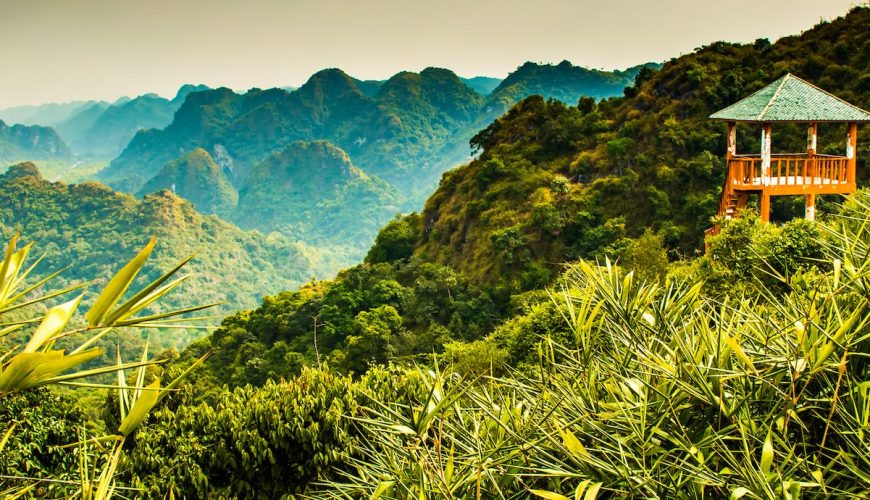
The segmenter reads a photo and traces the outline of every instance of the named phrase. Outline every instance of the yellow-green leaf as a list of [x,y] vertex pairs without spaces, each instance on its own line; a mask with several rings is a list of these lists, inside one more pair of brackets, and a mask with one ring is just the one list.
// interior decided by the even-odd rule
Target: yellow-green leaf
[[449,454],[447,462],[445,469],[445,479],[449,485],[452,480],[455,465],[454,464],[454,446],[455,445],[451,444],[450,454]]
[[587,479],[579,483],[575,491],[575,500],[583,500],[583,494],[588,486],[591,480]]
[[586,459],[590,457],[589,453],[578,439],[571,431],[566,429],[567,430],[562,431],[563,442],[567,449],[577,456]]
[[753,372],[757,372],[751,359],[745,352],[739,342],[726,333],[723,332],[724,337],[727,344],[732,350],[741,362],[748,368]]
[[0,394],[6,394],[19,391],[38,386],[49,381],[56,375],[76,366],[84,363],[101,355],[103,351],[99,349],[92,349],[81,353],[65,356],[63,352],[58,350],[46,352],[20,353],[14,356],[0,375]]
[[77,298],[54,307],[50,309],[46,312],[42,321],[35,331],[23,352],[35,352],[47,342],[63,331],[81,301],[83,295],[79,295]]
[[143,266],[154,247],[156,242],[156,237],[152,237],[148,244],[110,280],[90,309],[86,314],[86,318],[90,326],[99,325],[110,310],[119,301]]
[[380,481],[376,489],[371,496],[370,500],[375,500],[379,498],[385,494],[388,494],[391,490],[396,481]]
[[732,500],[737,500],[750,493],[750,492],[751,491],[744,487],[739,487],[732,491],[730,498]]
[[17,422],[13,422],[9,429],[7,431],[4,435],[2,439],[0,439],[0,451],[2,451],[12,434],[16,426],[18,425]]
[[414,435],[417,433],[413,429],[405,425],[397,424],[390,426],[390,429],[402,434],[410,435]]
[[146,388],[136,400],[126,417],[120,424],[118,431],[121,435],[127,436],[140,425],[150,411],[158,401],[160,382],[161,381],[157,380],[147,386]]
[[598,482],[591,485],[584,496],[584,500],[594,500],[597,496],[598,492],[602,486],[602,482]]
[[769,433],[762,447],[761,457],[760,464],[760,472],[766,476],[769,472],[771,467],[774,455],[774,451],[772,442],[772,438],[770,433]]
[[530,492],[539,497],[549,500],[570,500],[569,498],[563,495],[557,493],[544,490],[531,489]]

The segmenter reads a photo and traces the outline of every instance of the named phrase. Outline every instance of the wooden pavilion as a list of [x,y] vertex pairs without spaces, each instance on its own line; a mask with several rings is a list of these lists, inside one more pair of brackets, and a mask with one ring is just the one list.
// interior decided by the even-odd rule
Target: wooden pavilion
[[[726,219],[737,216],[753,193],[759,196],[761,220],[769,222],[771,196],[796,195],[806,196],[806,219],[815,220],[815,196],[823,194],[849,194],[856,190],[857,123],[870,121],[870,113],[847,102],[791,74],[787,74],[767,86],[736,103],[711,115],[711,119],[727,122],[726,178],[718,213]],[[805,123],[807,127],[807,149],[805,153],[787,154],[771,154],[772,127],[774,123]],[[844,156],[823,155],[816,152],[818,127],[820,123],[847,123],[847,135]],[[761,154],[738,154],[736,147],[737,122],[761,124]],[[707,235],[718,233],[718,226],[707,230]]]

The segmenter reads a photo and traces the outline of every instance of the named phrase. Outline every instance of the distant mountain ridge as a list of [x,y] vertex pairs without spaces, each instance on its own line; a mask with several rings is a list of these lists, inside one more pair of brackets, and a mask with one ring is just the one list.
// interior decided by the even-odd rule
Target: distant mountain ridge
[[126,101],[120,101],[103,108],[98,104],[82,110],[58,125],[58,130],[68,135],[72,149],[78,153],[101,158],[111,158],[119,155],[139,130],[165,127],[172,121],[174,114],[190,93],[209,89],[205,86],[185,84],[181,87],[174,98],[169,100],[152,93],[142,95]]
[[17,124],[26,125],[55,126],[59,124],[73,116],[77,113],[94,105],[101,104],[108,106],[109,102],[89,100],[87,101],[74,101],[63,103],[49,103],[38,105],[28,105],[16,106],[0,109],[0,119],[11,125]]
[[467,78],[459,77],[462,82],[482,95],[489,95],[492,91],[496,89],[503,79],[499,78],[483,76],[478,76]]
[[7,164],[28,159],[34,160],[69,159],[73,154],[68,146],[53,128],[34,125],[29,126],[17,124],[10,126],[0,119],[0,164]]
[[[556,66],[527,63],[503,80],[483,77],[463,80],[447,69],[427,68],[419,73],[401,72],[385,81],[360,81],[335,68],[318,71],[298,89],[291,92],[281,89],[252,89],[243,95],[224,88],[199,93],[180,107],[172,123],[163,130],[145,130],[138,133],[125,150],[103,173],[101,179],[120,189],[135,192],[166,163],[198,147],[205,149],[220,165],[232,173],[231,180],[238,188],[259,160],[295,141],[327,140],[348,153],[356,165],[409,193],[414,200],[421,201],[445,170],[468,158],[467,138],[508,107],[529,93],[539,93],[575,104],[578,95],[608,96],[621,94],[624,87],[630,85],[640,67],[618,72],[605,72],[580,68],[564,62]],[[472,87],[480,89],[495,88],[487,97]],[[548,79],[553,81],[552,87],[545,86]]]

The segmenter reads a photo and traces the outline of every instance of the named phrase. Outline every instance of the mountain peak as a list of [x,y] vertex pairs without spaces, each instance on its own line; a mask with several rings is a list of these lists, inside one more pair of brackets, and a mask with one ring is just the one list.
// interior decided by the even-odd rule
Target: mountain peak
[[207,213],[227,214],[236,204],[238,200],[238,194],[229,182],[221,167],[216,163],[204,148],[196,148],[177,159],[168,163],[151,179],[144,186],[139,192],[140,196],[146,197],[152,193],[170,191],[174,194],[179,195],[190,201],[200,212]]
[[195,85],[193,84],[183,84],[179,89],[173,99],[174,102],[183,102],[190,93],[203,91],[210,90],[210,87],[202,84]]
[[312,75],[304,85],[298,90],[302,92],[313,87],[319,87],[331,91],[342,89],[356,89],[355,80],[340,69],[336,68],[328,68],[319,71]]
[[6,179],[12,179],[29,177],[42,178],[41,173],[38,168],[34,163],[27,161],[10,166],[3,176]]

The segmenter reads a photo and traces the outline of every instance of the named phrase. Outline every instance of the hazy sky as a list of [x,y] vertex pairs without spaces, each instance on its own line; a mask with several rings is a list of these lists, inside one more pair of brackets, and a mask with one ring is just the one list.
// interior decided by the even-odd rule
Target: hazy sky
[[337,66],[359,79],[383,79],[401,70],[418,71],[428,66],[447,67],[462,76],[487,75],[502,77],[527,60],[556,63],[566,59],[578,65],[605,69],[622,68],[648,61],[662,61],[717,40],[744,41],[801,33],[821,20],[843,16],[850,7],[865,0],[361,0],[0,0],[0,107],[77,99],[108,99],[151,92],[171,97],[182,83],[202,83],[242,90],[252,87],[300,86],[315,70]]

